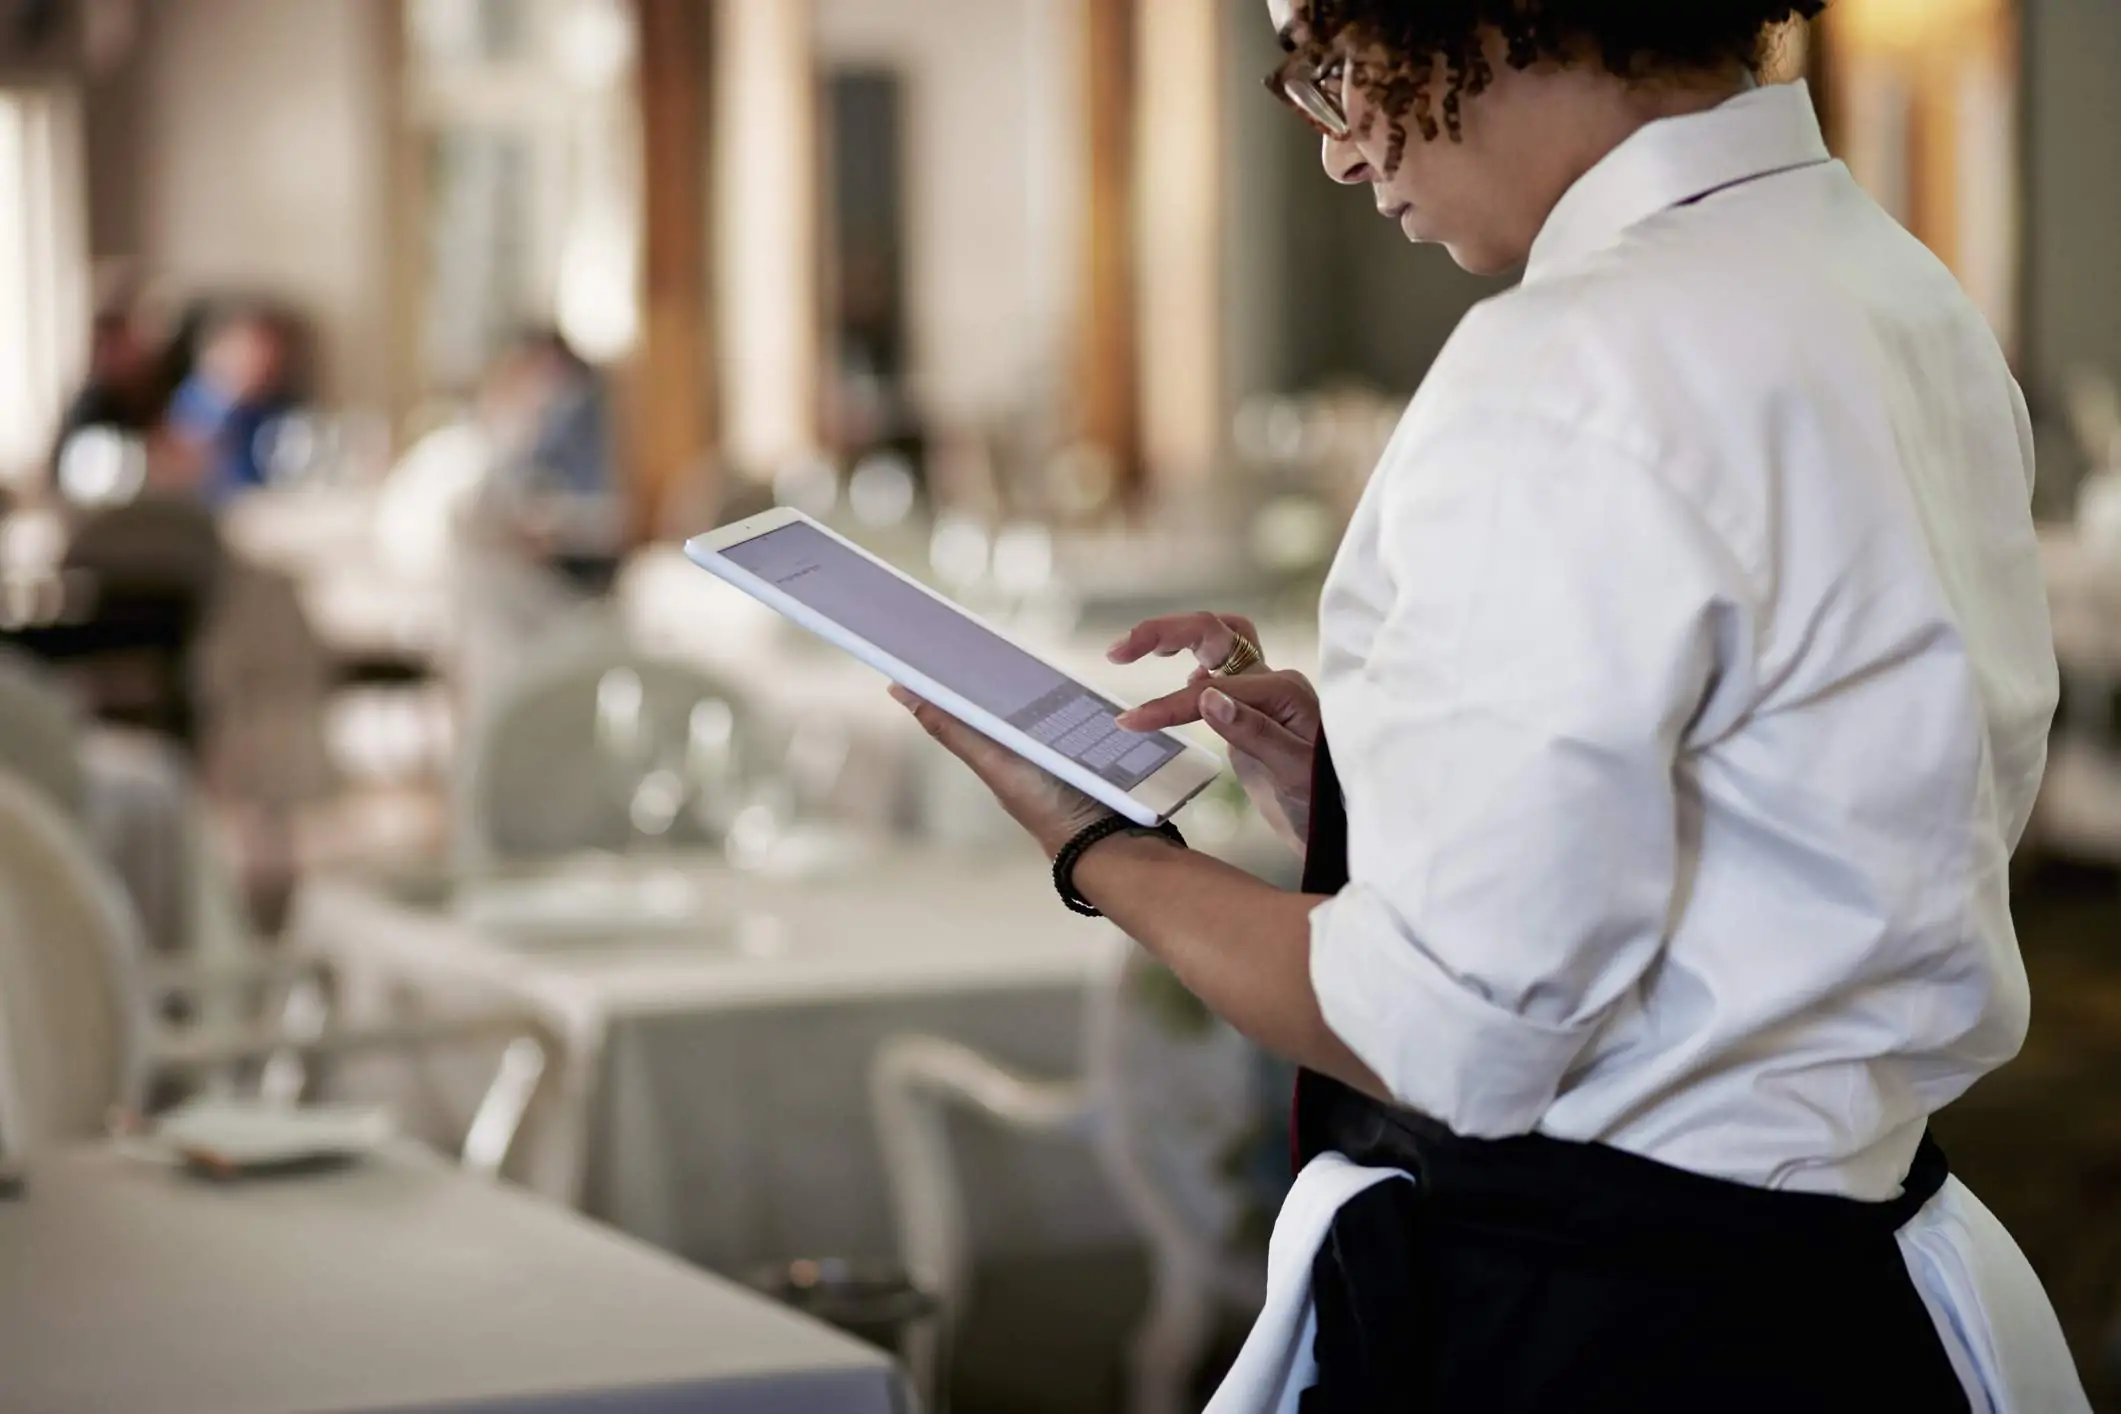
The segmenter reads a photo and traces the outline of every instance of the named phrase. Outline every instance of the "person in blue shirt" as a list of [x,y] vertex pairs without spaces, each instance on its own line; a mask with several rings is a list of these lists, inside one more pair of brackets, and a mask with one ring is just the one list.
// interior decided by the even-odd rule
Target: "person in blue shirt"
[[495,443],[495,463],[484,494],[484,514],[533,556],[593,588],[607,578],[625,539],[625,500],[615,475],[606,390],[601,376],[555,329],[533,328],[523,331],[490,372],[482,399],[482,417]]
[[285,327],[266,310],[241,306],[219,317],[207,331],[195,369],[176,391],[168,415],[168,429],[190,464],[190,479],[197,494],[210,505],[219,506],[270,481],[269,451],[272,428],[294,405],[288,388],[289,340]]

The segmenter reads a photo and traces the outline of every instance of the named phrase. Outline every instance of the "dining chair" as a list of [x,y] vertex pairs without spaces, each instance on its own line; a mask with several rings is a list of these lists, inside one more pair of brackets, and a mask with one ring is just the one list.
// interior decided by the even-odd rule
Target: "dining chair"
[[68,567],[92,572],[100,585],[140,592],[180,595],[202,610],[214,591],[227,557],[212,512],[191,498],[173,495],[147,495],[130,502],[94,511],[81,518],[69,538],[65,558]]
[[227,559],[212,512],[186,497],[150,495],[88,513],[73,527],[64,552],[63,571],[91,585],[88,620],[77,635],[87,641],[73,650],[76,672],[94,684],[98,716],[153,727],[194,745],[198,726],[193,677],[194,655],[223,581]]
[[116,869],[155,954],[223,959],[251,945],[239,891],[222,861],[188,762],[177,745],[152,733],[90,725],[48,669],[27,656],[0,648],[0,769],[27,783],[85,828],[100,855]]
[[906,1358],[928,1408],[946,1409],[950,1351],[969,1308],[974,1286],[965,1205],[951,1150],[948,1116],[956,1110],[1017,1133],[1074,1135],[1086,1142],[1147,1250],[1151,1276],[1149,1304],[1130,1341],[1125,1406],[1130,1414],[1177,1414],[1190,1407],[1189,1390],[1226,1313],[1254,1313],[1265,1290],[1264,1252],[1245,1242],[1250,1198],[1243,1179],[1244,1157],[1256,1132],[1254,1051],[1185,991],[1172,975],[1115,930],[1086,999],[1082,1073],[1058,1080],[1025,1076],[961,1044],[936,1036],[897,1036],[880,1048],[871,1071],[872,1105],[902,1259],[912,1280],[938,1301],[939,1319],[911,1333]]
[[161,1021],[161,999],[231,987],[254,987],[280,978],[315,979],[322,970],[309,959],[256,958],[241,965],[195,968],[150,962],[144,952],[139,925],[122,891],[70,820],[29,785],[0,775],[0,1126],[0,1154],[18,1156],[43,1144],[88,1139],[106,1133],[114,1117],[142,1114],[157,1077],[192,1078],[236,1067],[259,1067],[281,1055],[323,1061],[376,1051],[401,1052],[430,1045],[504,1041],[503,1062],[468,1133],[462,1157],[465,1168],[497,1175],[531,1102],[551,1044],[541,1023],[526,1014],[494,1013],[447,1022],[347,1030],[326,1025],[299,1035],[254,1024],[173,1027]]
[[0,647],[0,767],[35,786],[64,811],[78,814],[86,805],[87,787],[82,751],[81,713],[59,682],[39,662],[12,648]]
[[739,695],[714,675],[690,663],[640,651],[607,633],[590,634],[579,628],[513,677],[474,720],[460,757],[453,832],[458,865],[472,869],[501,862],[549,859],[591,850],[622,851],[637,843],[700,844],[713,832],[709,815],[732,802],[709,797],[734,791],[738,766],[748,738]]

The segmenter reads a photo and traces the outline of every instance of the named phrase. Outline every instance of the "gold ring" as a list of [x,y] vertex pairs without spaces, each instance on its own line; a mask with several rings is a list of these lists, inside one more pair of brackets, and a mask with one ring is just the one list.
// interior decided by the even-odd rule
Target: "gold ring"
[[1222,663],[1210,670],[1210,675],[1219,678],[1233,677],[1264,662],[1260,648],[1244,635],[1233,633],[1233,647]]

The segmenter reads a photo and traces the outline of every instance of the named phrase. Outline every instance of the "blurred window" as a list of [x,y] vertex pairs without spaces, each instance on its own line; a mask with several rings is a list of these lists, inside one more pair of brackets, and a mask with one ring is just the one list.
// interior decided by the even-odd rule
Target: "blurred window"
[[42,472],[71,381],[82,373],[89,320],[88,263],[81,186],[79,117],[74,93],[62,88],[0,88],[0,477],[13,482]]
[[421,331],[421,379],[429,392],[468,389],[525,326],[557,325],[593,363],[614,361],[628,353],[638,328],[639,152],[633,77],[638,37],[631,8],[622,0],[410,0],[405,9],[409,122],[423,171],[406,216],[418,225],[411,241],[423,258],[414,323]]

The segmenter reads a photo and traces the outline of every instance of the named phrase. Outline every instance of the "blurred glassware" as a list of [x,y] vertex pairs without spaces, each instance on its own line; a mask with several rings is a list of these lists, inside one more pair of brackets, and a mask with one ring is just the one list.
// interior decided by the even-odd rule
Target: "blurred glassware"
[[634,844],[667,834],[682,805],[682,779],[672,782],[656,756],[645,711],[645,689],[639,674],[630,668],[614,668],[596,682],[594,739],[600,757],[610,774],[614,796],[624,804]]
[[812,713],[801,718],[795,725],[784,753],[782,776],[789,785],[795,808],[804,815],[828,813],[854,747],[846,722],[835,714]]
[[1304,450],[1305,418],[1303,408],[1296,399],[1276,394],[1255,394],[1245,399],[1237,411],[1233,423],[1233,443],[1240,457],[1252,468],[1269,472],[1291,468],[1301,460]]
[[1262,567],[1279,574],[1294,574],[1317,568],[1329,559],[1335,546],[1338,527],[1333,513],[1314,496],[1288,493],[1268,501],[1254,517],[1251,539],[1252,551]]
[[857,520],[871,528],[885,528],[902,524],[911,512],[916,499],[917,485],[913,465],[904,455],[891,451],[878,451],[865,456],[854,468],[848,483],[848,502]]
[[695,822],[710,839],[723,837],[735,812],[740,762],[736,750],[734,708],[721,698],[702,698],[688,712],[685,753],[685,774],[693,788],[691,805]]
[[947,512],[937,517],[930,539],[929,562],[937,580],[952,593],[962,598],[974,591],[988,576],[991,563],[990,539],[986,527],[977,517],[959,512]]
[[773,476],[773,490],[775,503],[799,510],[820,520],[830,516],[838,503],[840,489],[838,469],[829,459],[818,454],[794,459],[783,465]]
[[1303,400],[1296,459],[1303,464],[1315,464],[1332,459],[1346,450],[1345,433],[1349,422],[1343,417],[1343,408],[1351,394],[1329,392]]
[[599,750],[609,758],[632,767],[646,751],[646,728],[644,720],[645,689],[639,674],[630,668],[616,668],[607,672],[598,680],[595,693],[595,740]]
[[876,836],[846,821],[842,789],[855,744],[851,726],[840,712],[819,710],[801,714],[773,764],[752,760],[740,810],[735,811],[721,840],[726,858],[737,868],[784,878],[810,877],[838,870],[871,854]]
[[780,846],[794,817],[794,811],[786,783],[776,778],[757,782],[748,790],[744,804],[734,814],[724,838],[724,854],[732,866],[753,872],[766,868]]
[[637,671],[616,667],[599,678],[595,694],[595,744],[611,776],[615,797],[624,803],[633,848],[667,841],[680,821],[688,818],[704,838],[720,840],[741,813],[735,711],[730,703],[718,697],[701,697],[688,708],[682,740],[663,740],[647,710],[645,686]]
[[254,452],[270,486],[287,487],[331,482],[338,468],[340,447],[337,428],[327,419],[315,413],[298,409],[268,420],[257,430]]
[[57,480],[61,496],[74,506],[103,507],[128,503],[141,493],[147,478],[147,452],[144,442],[135,435],[108,426],[94,425],[81,428],[68,437],[58,457]]
[[1037,522],[1019,522],[1002,527],[995,537],[992,556],[992,577],[996,587],[1004,594],[1021,598],[1036,596],[1050,588],[1054,581],[1054,546],[1051,529]]

